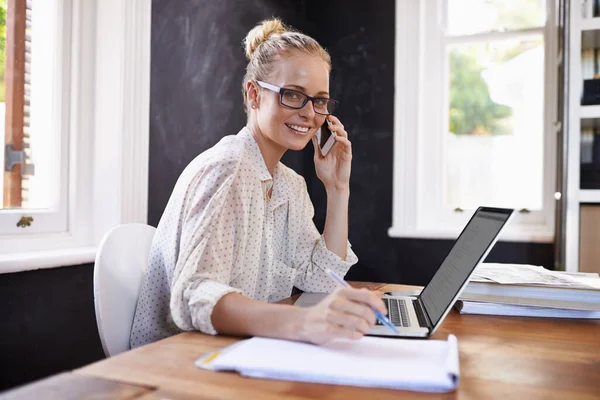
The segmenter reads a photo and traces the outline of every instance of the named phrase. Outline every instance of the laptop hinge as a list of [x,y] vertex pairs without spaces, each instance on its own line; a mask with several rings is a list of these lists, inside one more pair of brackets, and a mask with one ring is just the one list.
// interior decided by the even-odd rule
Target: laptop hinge
[[420,296],[414,301],[415,307],[415,311],[420,324],[422,327],[426,327],[430,329],[434,328],[433,327],[430,319],[426,312],[426,311],[422,303]]

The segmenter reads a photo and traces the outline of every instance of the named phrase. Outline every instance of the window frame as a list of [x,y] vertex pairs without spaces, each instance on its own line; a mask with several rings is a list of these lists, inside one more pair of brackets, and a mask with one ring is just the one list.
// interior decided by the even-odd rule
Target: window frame
[[105,233],[116,225],[133,222],[147,223],[150,79],[150,44],[151,0],[59,0],[65,19],[62,25],[67,32],[62,43],[71,53],[61,72],[69,78],[68,86],[63,83],[62,90],[68,100],[63,101],[65,112],[61,114],[63,127],[69,133],[66,153],[69,159],[68,178],[68,228],[61,232],[0,235],[0,273],[89,263],[94,260],[97,247]]
[[[396,86],[394,134],[393,226],[387,231],[390,237],[409,238],[455,239],[475,210],[456,212],[442,210],[440,198],[443,188],[443,162],[444,152],[442,130],[447,123],[444,119],[448,117],[447,102],[448,90],[444,89],[444,97],[439,95],[440,87],[446,88],[448,69],[446,51],[449,44],[444,35],[446,0],[427,0],[421,1],[396,1],[396,35],[395,74]],[[552,242],[554,237],[554,201],[556,165],[556,131],[554,124],[556,109],[556,93],[550,89],[555,85],[557,61],[554,1],[546,0],[547,22],[543,28],[545,57],[544,131],[544,186],[543,193],[544,209],[540,212],[518,213],[502,233],[501,240],[532,242]],[[535,28],[514,32],[492,33],[460,36],[450,39],[453,43],[475,39],[516,37],[536,34],[539,30]],[[431,109],[441,111],[432,114]]]

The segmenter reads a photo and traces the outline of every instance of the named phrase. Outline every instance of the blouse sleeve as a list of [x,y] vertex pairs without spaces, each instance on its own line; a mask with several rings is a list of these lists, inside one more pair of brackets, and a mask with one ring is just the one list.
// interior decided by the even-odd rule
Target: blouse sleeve
[[350,267],[358,262],[358,258],[352,250],[348,241],[346,259],[344,260],[327,248],[324,238],[318,231],[313,221],[314,209],[306,188],[306,182],[302,177],[302,193],[298,195],[301,199],[301,219],[300,223],[301,229],[298,241],[295,258],[295,265],[297,272],[294,285],[301,290],[311,292],[333,292],[337,286],[335,282],[323,271],[327,268],[329,268],[341,276],[345,276]]
[[190,186],[187,196],[179,249],[179,256],[176,264],[171,287],[170,311],[174,322],[181,330],[196,330],[213,335],[217,333],[211,322],[211,317],[214,307],[221,297],[232,292],[242,293],[242,291],[229,285],[233,272],[234,256],[237,246],[234,240],[238,227],[235,222],[241,211],[242,196],[237,196],[236,175],[234,161],[227,164],[207,167],[204,173],[200,174]]

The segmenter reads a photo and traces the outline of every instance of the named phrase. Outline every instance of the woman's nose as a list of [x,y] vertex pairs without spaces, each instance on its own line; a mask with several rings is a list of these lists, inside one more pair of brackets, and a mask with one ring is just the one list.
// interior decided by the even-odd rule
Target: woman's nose
[[301,116],[308,118],[312,118],[315,116],[314,105],[313,101],[309,99],[305,105],[299,110]]

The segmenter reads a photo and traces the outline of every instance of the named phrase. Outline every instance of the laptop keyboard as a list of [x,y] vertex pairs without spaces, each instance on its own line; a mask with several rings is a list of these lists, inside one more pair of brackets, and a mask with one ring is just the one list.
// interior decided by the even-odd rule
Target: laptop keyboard
[[[401,327],[406,327],[410,326],[408,317],[408,313],[406,303],[404,299],[386,298],[384,296],[383,300],[388,310],[388,317],[393,325]],[[378,326],[383,324],[379,321],[377,321]]]

